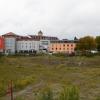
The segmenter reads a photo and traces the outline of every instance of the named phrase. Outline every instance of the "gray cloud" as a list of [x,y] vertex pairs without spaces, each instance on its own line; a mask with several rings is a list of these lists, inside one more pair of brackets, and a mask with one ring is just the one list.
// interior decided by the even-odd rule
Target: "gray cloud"
[[57,36],[61,38],[71,38],[75,36],[79,36],[78,37],[86,35],[94,35],[92,36],[100,35],[100,8],[99,3],[100,5],[100,0],[0,0],[0,34],[3,34],[7,32],[12,31],[18,34],[36,34],[40,29],[47,35],[52,35]]

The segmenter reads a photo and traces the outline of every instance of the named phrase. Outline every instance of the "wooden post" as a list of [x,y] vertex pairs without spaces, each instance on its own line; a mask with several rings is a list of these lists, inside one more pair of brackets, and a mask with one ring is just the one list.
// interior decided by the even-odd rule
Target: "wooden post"
[[11,92],[11,100],[13,100],[13,84],[12,79],[10,85],[11,83],[10,87],[11,86],[10,88]]
[[7,93],[10,97],[11,100],[15,100],[13,98],[13,83],[11,79],[8,85]]

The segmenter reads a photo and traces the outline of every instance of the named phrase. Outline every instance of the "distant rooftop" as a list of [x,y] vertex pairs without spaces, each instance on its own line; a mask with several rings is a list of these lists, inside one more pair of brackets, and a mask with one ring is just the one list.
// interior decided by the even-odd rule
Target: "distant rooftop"
[[59,40],[51,41],[51,43],[76,43],[78,41],[72,40],[62,39],[64,40]]
[[12,32],[9,32],[3,35],[4,36],[18,36],[16,34]]
[[50,36],[43,36],[43,32],[41,30],[40,32],[39,30],[38,35],[30,35],[24,36],[20,36],[12,32],[7,33],[1,36],[6,37],[12,36],[10,37],[16,37],[18,41],[19,40],[38,40],[36,41],[43,40],[60,40],[56,37]]

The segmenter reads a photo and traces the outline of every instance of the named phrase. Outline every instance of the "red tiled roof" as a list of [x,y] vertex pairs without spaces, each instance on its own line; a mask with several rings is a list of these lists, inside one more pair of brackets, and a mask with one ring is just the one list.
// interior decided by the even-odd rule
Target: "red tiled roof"
[[2,36],[17,36],[15,33],[11,32],[7,33]]

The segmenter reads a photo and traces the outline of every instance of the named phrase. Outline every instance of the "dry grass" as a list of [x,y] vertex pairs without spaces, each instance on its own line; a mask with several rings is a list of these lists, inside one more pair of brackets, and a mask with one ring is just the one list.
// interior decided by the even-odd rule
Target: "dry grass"
[[[81,100],[95,100],[96,97],[100,95],[100,56],[92,57],[93,58],[81,57],[66,57],[68,58],[50,56],[32,57],[15,57],[11,56],[13,57],[4,57],[0,58],[0,93],[1,95],[5,94],[9,80],[13,80],[14,86],[14,90],[17,91],[24,89],[24,88],[30,84],[34,84],[33,85],[41,81],[43,81],[43,83],[44,85],[38,88],[38,87],[33,89],[32,91],[38,91],[43,88],[47,85],[51,86],[51,87],[56,89],[54,90],[59,90],[60,88],[60,86],[65,86],[74,85],[78,87],[79,87]],[[26,100],[32,100],[26,97],[25,97]],[[25,96],[23,93],[22,97]]]

